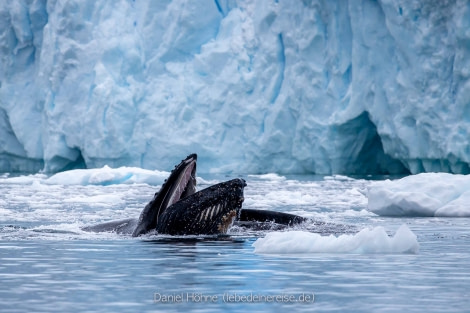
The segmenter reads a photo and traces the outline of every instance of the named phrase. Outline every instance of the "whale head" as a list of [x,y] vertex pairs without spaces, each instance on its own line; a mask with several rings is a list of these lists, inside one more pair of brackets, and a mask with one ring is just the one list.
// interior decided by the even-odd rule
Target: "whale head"
[[246,182],[242,179],[235,179],[214,185],[186,197],[175,203],[162,213],[156,226],[156,232],[165,234],[176,235],[225,234],[232,223],[239,214],[244,200],[244,189]]

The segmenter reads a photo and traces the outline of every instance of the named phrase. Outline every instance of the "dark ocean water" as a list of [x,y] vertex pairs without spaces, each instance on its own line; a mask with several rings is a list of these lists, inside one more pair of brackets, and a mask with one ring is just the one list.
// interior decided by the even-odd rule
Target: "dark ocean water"
[[143,184],[99,186],[91,185],[82,186],[46,185],[39,178],[24,182],[0,182],[0,292],[1,312],[248,312],[270,312],[279,310],[297,312],[467,312],[470,305],[470,219],[460,218],[383,218],[366,211],[367,200],[360,192],[370,183],[366,180],[322,179],[313,176],[286,180],[274,177],[247,177],[248,186],[245,191],[245,207],[272,209],[291,212],[347,227],[352,232],[367,227],[383,226],[391,235],[401,224],[406,224],[417,235],[419,246],[418,254],[355,254],[351,253],[255,254],[252,244],[266,233],[249,233],[233,230],[229,236],[206,238],[197,237],[177,238],[154,236],[131,238],[114,234],[94,234],[81,231],[80,226],[111,219],[136,216],[158,187]]

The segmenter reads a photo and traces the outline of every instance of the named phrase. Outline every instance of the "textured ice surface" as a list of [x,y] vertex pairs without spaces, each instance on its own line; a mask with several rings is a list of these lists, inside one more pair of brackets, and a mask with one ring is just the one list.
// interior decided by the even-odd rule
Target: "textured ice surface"
[[154,185],[162,184],[165,178],[167,178],[170,174],[169,172],[153,171],[137,168],[123,167],[115,169],[105,166],[103,168],[97,169],[78,169],[61,172],[54,175],[43,182],[46,184],[77,185],[100,185],[125,184],[144,183]]
[[382,216],[436,216],[459,217],[470,217],[470,208],[468,204],[470,201],[470,176],[466,175],[455,175],[444,173],[421,173],[423,174],[413,175],[394,181],[389,180],[374,182],[368,187],[368,210]]
[[363,229],[359,233],[352,235],[345,234],[337,237],[333,235],[327,236],[301,231],[277,232],[268,233],[264,238],[257,239],[253,245],[257,253],[293,254],[308,253],[394,253],[417,253],[419,249],[419,245],[416,236],[404,223],[391,238],[388,236],[383,227],[378,227],[371,229]]
[[[128,218],[138,218],[142,210],[160,188],[168,173],[159,182],[160,172],[145,176],[140,169],[123,168],[116,169],[103,168],[99,169],[73,170],[59,173],[49,177],[42,174],[14,177],[6,175],[0,176],[0,226],[20,226],[26,229],[11,229],[7,236],[26,238],[30,235],[36,236],[36,227],[45,230],[59,230],[67,233],[67,238],[89,238],[100,237],[123,238],[116,234],[94,234],[82,231],[81,227],[103,222]],[[245,178],[248,185],[244,190],[245,200],[243,204],[244,208],[264,209],[291,213],[314,219],[317,223],[307,223],[295,230],[307,230],[325,234],[351,233],[369,225],[376,215],[365,210],[368,200],[359,190],[365,189],[369,182],[365,180],[337,180],[333,177],[324,180],[316,176],[285,177],[274,174],[266,175],[250,175]],[[197,178],[198,190],[230,178],[225,175],[210,175],[210,179]],[[263,236],[265,231],[251,233],[234,227],[229,234],[236,236]],[[46,237],[59,238],[64,234],[48,232]],[[122,173],[126,173],[127,180],[122,179]]]
[[469,173],[470,150],[470,5],[468,1],[385,0],[375,1],[207,1],[126,1],[85,0],[81,1],[16,0],[0,2],[0,171],[57,171],[70,168],[136,166],[149,169],[168,168],[183,155],[196,151],[201,157],[199,172],[349,173],[395,173],[433,171]]

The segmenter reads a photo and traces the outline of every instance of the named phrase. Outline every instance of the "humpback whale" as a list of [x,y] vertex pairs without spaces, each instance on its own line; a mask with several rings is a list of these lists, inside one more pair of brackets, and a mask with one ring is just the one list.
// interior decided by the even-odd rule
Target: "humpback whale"
[[288,226],[304,222],[308,219],[296,215],[272,211],[251,209],[242,209],[242,204],[244,200],[244,188],[246,184],[245,180],[238,178],[217,184],[196,192],[196,172],[197,154],[191,154],[174,167],[160,189],[149,203],[145,206],[138,219],[133,218],[115,221],[84,227],[84,231],[105,232],[113,231],[122,234],[130,234],[135,237],[154,231],[159,234],[180,235],[202,235],[225,234],[234,222],[243,227],[258,227],[267,223]]

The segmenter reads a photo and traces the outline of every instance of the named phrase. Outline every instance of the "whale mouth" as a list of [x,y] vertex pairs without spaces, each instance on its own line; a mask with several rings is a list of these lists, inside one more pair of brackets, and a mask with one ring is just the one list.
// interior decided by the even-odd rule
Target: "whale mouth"
[[172,170],[170,175],[151,201],[146,206],[141,213],[137,226],[133,232],[133,236],[138,236],[147,232],[155,228],[158,223],[160,216],[172,205],[196,192],[196,172],[197,154],[192,154],[183,160]]
[[179,235],[220,234],[226,233],[234,221],[239,215],[244,200],[243,191],[246,186],[245,180],[239,178],[217,184],[196,192],[196,164],[197,158],[196,154],[192,154],[178,164],[152,200],[147,205],[142,212],[132,235],[137,236],[153,230],[160,234]]
[[[167,208],[178,201],[196,192],[196,163],[197,157],[194,155],[190,155],[187,159],[183,160],[181,165],[182,169],[179,174],[176,178],[174,183],[170,187],[170,189],[167,196],[165,197],[163,210]],[[166,183],[170,183],[170,179],[168,179]]]
[[235,219],[238,215],[238,214],[237,210],[230,210],[230,211],[222,216],[220,220],[220,223],[217,224],[217,228],[218,232],[222,234],[226,234],[228,230],[232,225]]
[[170,175],[163,185],[159,192],[160,205],[156,219],[156,223],[158,223],[159,216],[163,214],[167,208],[184,198],[193,194],[196,192],[196,172],[197,154],[191,154],[179,164],[175,166]]
[[229,181],[220,183],[209,187],[193,194],[175,203],[163,213],[156,227],[157,233],[173,235],[199,235],[204,234],[208,235],[217,234],[225,234],[239,214],[244,200],[243,190],[246,185],[245,181],[241,179],[234,179]]

